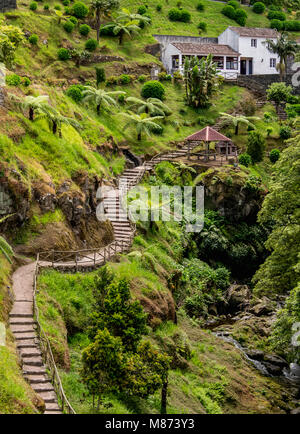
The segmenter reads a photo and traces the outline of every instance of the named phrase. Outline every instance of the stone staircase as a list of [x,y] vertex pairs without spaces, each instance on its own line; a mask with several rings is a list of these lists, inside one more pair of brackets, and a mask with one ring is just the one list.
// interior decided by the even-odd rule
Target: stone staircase
[[276,108],[276,112],[279,119],[280,120],[282,121],[287,119],[288,117],[288,116],[285,110],[285,106],[281,105],[280,104],[278,108]]

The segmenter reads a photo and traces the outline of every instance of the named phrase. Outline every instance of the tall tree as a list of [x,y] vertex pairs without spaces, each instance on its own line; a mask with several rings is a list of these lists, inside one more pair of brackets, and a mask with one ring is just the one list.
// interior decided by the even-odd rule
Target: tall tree
[[48,106],[44,108],[44,109],[38,116],[41,118],[46,118],[48,121],[51,127],[53,134],[56,134],[58,131],[60,138],[61,136],[61,129],[63,124],[72,126],[74,128],[78,130],[82,128],[81,126],[75,119],[63,116],[54,108],[50,106]]
[[266,40],[267,48],[273,53],[279,55],[279,62],[276,68],[280,74],[281,81],[283,82],[287,67],[288,56],[296,54],[298,50],[298,44],[294,41],[290,40],[287,33],[282,32],[278,39],[274,41],[269,39]]
[[34,114],[37,113],[42,114],[40,113],[46,112],[49,106],[48,101],[49,103],[49,97],[46,95],[39,96],[35,97],[30,95],[21,98],[12,94],[10,94],[10,96],[11,100],[21,107],[22,110],[28,110],[29,118],[32,122],[34,119]]
[[120,5],[120,1],[118,0],[92,0],[90,6],[90,8],[93,14],[95,14],[96,18],[96,24],[97,40],[99,43],[100,35],[101,17],[110,15],[110,13],[114,10],[118,9]]
[[164,118],[161,116],[147,117],[147,114],[143,113],[141,115],[132,113],[133,112],[128,112],[130,113],[120,113],[120,115],[125,116],[128,121],[125,126],[124,130],[125,130],[129,127],[132,126],[136,129],[137,133],[137,138],[139,142],[142,138],[142,134],[144,133],[150,136],[151,135],[151,131],[157,128],[160,128],[160,125],[154,122],[155,120]]
[[91,86],[85,86],[83,92],[83,103],[93,102],[96,106],[97,113],[99,114],[102,107],[109,109],[113,106],[117,106],[117,103],[114,97],[120,95],[124,95],[127,93],[120,91],[108,91],[108,92],[103,89],[98,89]]
[[[119,44],[122,45],[123,41],[125,35],[127,35],[131,38],[134,34],[138,34],[140,32],[141,28],[138,26],[139,22],[138,20],[130,21],[125,21],[121,19],[117,18],[113,21],[113,33],[119,37]],[[111,25],[107,26],[111,28]]]
[[220,115],[221,115],[221,119],[223,119],[231,124],[235,127],[235,135],[238,135],[239,131],[239,125],[242,124],[255,128],[254,124],[251,121],[261,120],[260,119],[259,117],[252,116],[246,117],[248,116],[238,115],[229,115],[231,114],[221,112]]

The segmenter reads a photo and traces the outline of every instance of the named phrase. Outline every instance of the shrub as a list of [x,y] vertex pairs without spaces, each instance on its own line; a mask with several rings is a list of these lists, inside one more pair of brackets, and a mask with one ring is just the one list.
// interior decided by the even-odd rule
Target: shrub
[[72,30],[73,32],[75,26],[74,25],[71,21],[66,21],[63,25],[64,30],[68,33],[72,33]]
[[91,27],[90,26],[86,24],[81,24],[83,25],[80,25],[79,29],[79,33],[84,36],[87,36],[89,33],[91,29]]
[[27,77],[23,77],[22,80],[22,84],[26,87],[30,86],[31,82],[29,78]]
[[279,133],[280,137],[282,140],[286,140],[290,138],[291,136],[291,128],[288,126],[282,126]]
[[118,84],[119,78],[115,76],[113,76],[109,77],[106,81],[106,85],[109,86]]
[[159,80],[162,81],[170,81],[172,80],[172,76],[163,71],[164,72],[159,73],[158,76]]
[[206,31],[207,27],[207,24],[204,22],[199,22],[198,26],[197,26],[199,30],[204,31]]
[[180,21],[187,23],[191,21],[191,16],[190,12],[186,10],[182,10],[181,13]]
[[30,10],[34,11],[37,10],[37,5],[38,7],[37,2],[31,2],[29,6]]
[[64,61],[69,60],[71,58],[70,51],[68,49],[64,48],[60,48],[58,51],[58,59]]
[[181,19],[181,11],[177,8],[173,8],[169,10],[168,14],[168,18],[172,21],[180,21]]
[[147,13],[147,9],[145,5],[143,5],[139,7],[137,11],[138,14],[143,15]]
[[80,85],[71,85],[67,90],[66,94],[76,102],[78,102],[77,103],[81,101],[83,97],[82,90],[82,86]]
[[38,39],[38,35],[34,34],[33,34],[29,37],[28,41],[33,45],[37,45],[38,41],[39,37]]
[[246,167],[247,167],[252,164],[252,160],[250,155],[246,153],[244,153],[239,156],[239,162],[240,164],[245,166]]
[[156,7],[157,12],[160,12],[162,9],[162,5],[160,4],[159,3]]
[[141,92],[142,97],[147,98],[157,98],[161,100],[164,98],[165,93],[165,89],[163,85],[158,81],[147,81],[143,86]]
[[71,11],[73,16],[74,15],[77,18],[82,19],[86,17],[89,11],[88,7],[83,3],[81,2],[76,2],[73,6]]
[[163,127],[159,125],[155,126],[157,127],[152,127],[151,130],[152,133],[156,135],[162,135],[163,133]]
[[234,9],[235,8],[229,5],[226,5],[222,10],[222,14],[234,20],[235,18],[236,10]]
[[122,74],[120,77],[119,81],[121,85],[122,84],[125,85],[131,83],[132,80],[130,76],[125,74]]
[[238,1],[234,0],[231,0],[227,2],[227,5],[231,6],[235,9],[241,8],[240,7],[240,3]]
[[64,6],[69,6],[70,2],[70,0],[63,0],[62,3]]
[[284,82],[273,82],[268,88],[266,92],[267,94],[267,99],[270,101],[274,101],[277,105],[281,103],[286,102],[289,100],[291,93],[291,86],[287,86]]
[[245,26],[247,18],[248,17],[246,12],[242,9],[237,9],[235,13],[235,20],[239,25],[244,26]]
[[100,28],[100,35],[103,36],[107,36],[116,37],[116,34],[114,32],[114,24],[108,24],[107,26],[103,27]]
[[274,19],[270,21],[270,28],[275,29],[279,31],[283,29],[283,22],[277,19]]
[[125,102],[125,95],[122,94],[118,96],[118,101],[120,104],[124,104]]
[[269,20],[274,20],[274,19],[282,21],[284,21],[286,20],[286,16],[283,12],[279,11],[270,11],[267,16]]
[[266,7],[264,3],[260,2],[256,2],[255,4],[254,2],[253,9],[252,7],[254,13],[258,14],[262,14],[265,11]]
[[45,4],[44,6],[44,10],[49,10],[50,7],[49,4]]
[[138,81],[141,83],[145,83],[147,79],[147,76],[142,74],[142,76],[141,74],[138,78]]
[[280,151],[277,149],[272,149],[269,155],[269,160],[270,158],[271,163],[274,163],[279,159],[280,155]]
[[69,21],[73,23],[75,27],[76,26],[78,25],[78,19],[76,17],[72,16],[69,18]]
[[61,7],[59,4],[57,4],[54,6],[54,10],[59,10],[60,12],[62,8]]
[[7,75],[5,79],[7,85],[12,86],[19,86],[21,83],[21,77],[19,75],[15,74],[9,74],[11,75]]
[[98,45],[98,44],[97,40],[93,39],[88,39],[85,44],[85,48],[89,51],[95,51]]
[[197,4],[196,9],[199,11],[204,11],[205,8],[203,2],[202,4],[201,2]]
[[100,83],[105,82],[106,78],[105,72],[104,68],[95,67],[97,68],[95,68],[96,74],[96,79],[97,87]]
[[300,21],[284,21],[283,24],[283,29],[287,31],[300,31]]
[[247,152],[250,156],[252,160],[253,164],[254,163],[262,161],[264,155],[265,147],[265,142],[263,137],[262,134],[257,131],[251,131],[248,136],[247,147]]

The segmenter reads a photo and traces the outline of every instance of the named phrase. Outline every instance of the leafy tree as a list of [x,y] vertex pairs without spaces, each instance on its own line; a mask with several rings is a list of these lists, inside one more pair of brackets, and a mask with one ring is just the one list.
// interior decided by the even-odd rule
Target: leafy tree
[[22,110],[28,110],[29,116],[29,118],[32,122],[34,119],[34,114],[36,113],[38,114],[45,113],[47,109],[49,106],[48,101],[49,103],[49,97],[46,95],[34,97],[34,96],[29,95],[21,98],[12,94],[11,93],[10,97],[14,103],[15,102]]
[[119,13],[117,19],[118,21],[122,21],[127,22],[134,21],[143,22],[145,26],[150,24],[150,18],[147,16],[143,14],[135,13],[131,13],[128,9],[124,8]]
[[142,134],[145,133],[150,136],[153,129],[158,128],[161,126],[153,121],[164,118],[161,116],[147,117],[147,114],[143,113],[141,115],[130,112],[128,113],[120,113],[120,115],[125,116],[128,121],[124,129],[125,131],[128,127],[132,126],[136,129],[137,133],[137,138],[139,142],[142,138]]
[[97,41],[99,42],[100,35],[101,17],[104,16],[108,16],[113,10],[118,9],[120,4],[119,0],[92,0],[90,5],[90,9],[94,15],[95,13],[96,21]]
[[269,193],[264,200],[263,205],[258,217],[261,223],[273,222],[273,230],[266,243],[266,247],[271,253],[264,263],[259,269],[255,275],[253,280],[255,284],[255,292],[259,294],[282,293],[287,293],[297,286],[298,280],[298,276],[295,267],[299,260],[300,230],[299,209],[300,205],[299,196],[300,147],[300,134],[288,141],[288,147],[281,152],[280,158],[274,167],[274,175],[270,184]]
[[250,155],[253,162],[254,163],[262,161],[264,155],[265,149],[265,141],[262,135],[262,134],[257,131],[251,131],[248,136],[247,147],[247,153]]
[[235,135],[238,135],[239,131],[239,125],[243,123],[249,127],[250,126],[254,128],[255,128],[255,125],[250,121],[256,121],[261,119],[259,117],[251,116],[235,115],[231,115],[227,113],[222,113],[221,111],[222,118],[231,124],[235,127]]
[[141,90],[141,96],[145,98],[154,98],[158,99],[163,100],[165,93],[165,87],[159,82],[155,80],[150,80],[152,81],[147,81],[143,86]]
[[149,98],[145,101],[138,98],[132,97],[128,97],[125,102],[131,103],[130,109],[132,107],[138,108],[137,109],[137,113],[140,114],[146,112],[144,113],[151,114],[155,114],[161,116],[166,116],[171,114],[170,108],[166,106],[160,99],[154,98]]
[[193,106],[197,108],[201,107],[205,107],[209,104],[209,100],[213,93],[218,88],[218,81],[216,65],[213,61],[211,54],[206,58],[202,58],[200,61],[196,56],[190,59],[186,56],[184,67],[184,74],[186,89],[186,96],[188,105]]
[[85,86],[83,92],[83,102],[86,103],[92,102],[96,105],[96,109],[98,114],[100,113],[102,107],[109,109],[113,106],[117,106],[117,103],[114,97],[120,95],[125,95],[125,92],[119,91],[110,91],[108,92],[102,89],[97,89],[91,86]]
[[286,84],[281,82],[282,83],[273,83],[268,87],[267,92],[267,98],[269,101],[273,101],[275,102],[277,109],[280,104],[288,101],[291,95],[291,86],[287,86]]
[[267,48],[273,53],[279,55],[279,63],[276,67],[280,74],[281,80],[282,82],[287,68],[288,57],[295,54],[298,50],[297,43],[289,39],[287,33],[283,32],[276,41],[268,39],[266,40]]
[[138,26],[139,22],[138,20],[130,21],[125,22],[121,19],[117,17],[113,22],[113,23],[103,27],[103,30],[108,29],[113,29],[113,33],[119,37],[119,44],[122,45],[123,41],[125,35],[127,35],[131,38],[134,34],[136,34],[140,32],[140,27]]

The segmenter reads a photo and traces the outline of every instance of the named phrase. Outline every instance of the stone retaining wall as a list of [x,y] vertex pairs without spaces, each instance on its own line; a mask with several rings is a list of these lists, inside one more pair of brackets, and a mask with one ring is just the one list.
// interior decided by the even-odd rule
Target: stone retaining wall
[[18,8],[17,7],[17,1],[15,0],[0,0],[0,12],[3,12],[9,10]]

